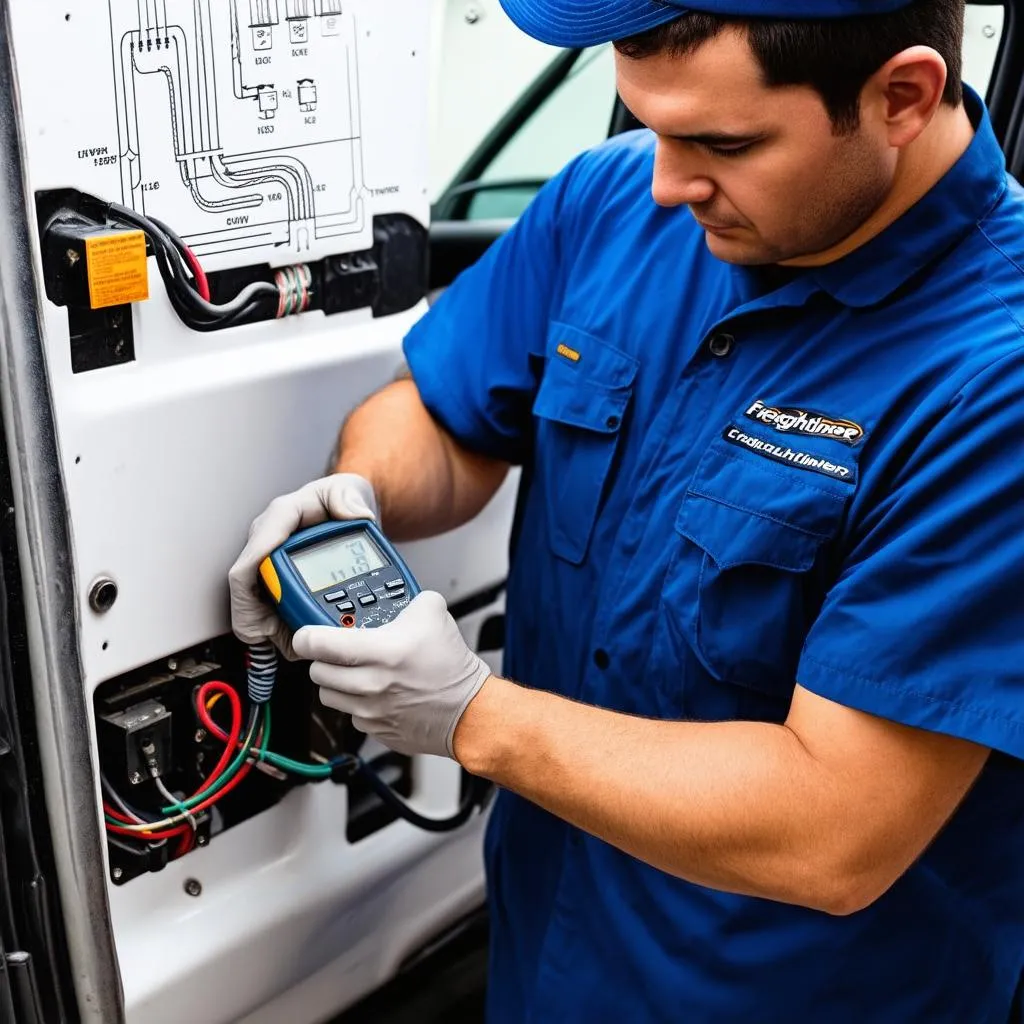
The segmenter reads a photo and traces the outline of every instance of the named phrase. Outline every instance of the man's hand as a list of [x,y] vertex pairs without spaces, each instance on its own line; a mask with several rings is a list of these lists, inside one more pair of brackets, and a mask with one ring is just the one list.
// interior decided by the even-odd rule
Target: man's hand
[[352,715],[354,725],[398,753],[407,754],[425,753],[453,757],[452,737],[464,711],[491,675],[488,666],[466,645],[440,594],[427,590],[416,597],[394,621],[380,627],[367,629],[309,626],[297,631],[292,641],[295,653],[312,661],[310,678],[321,687],[321,699],[325,705]]
[[276,498],[252,524],[246,546],[229,572],[232,627],[235,634],[242,642],[255,643],[270,638],[286,657],[293,658],[290,633],[271,604],[265,599],[259,577],[259,566],[270,553],[298,530],[332,519],[377,519],[378,507],[373,488],[364,477],[350,473],[339,473],[311,482],[295,492]]

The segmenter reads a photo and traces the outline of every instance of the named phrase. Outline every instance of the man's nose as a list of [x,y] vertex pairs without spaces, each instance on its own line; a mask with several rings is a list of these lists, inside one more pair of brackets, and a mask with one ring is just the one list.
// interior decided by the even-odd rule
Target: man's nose
[[703,171],[702,162],[689,145],[681,144],[670,144],[659,141],[656,149],[652,187],[652,196],[658,205],[668,207],[705,204],[714,197],[716,185]]

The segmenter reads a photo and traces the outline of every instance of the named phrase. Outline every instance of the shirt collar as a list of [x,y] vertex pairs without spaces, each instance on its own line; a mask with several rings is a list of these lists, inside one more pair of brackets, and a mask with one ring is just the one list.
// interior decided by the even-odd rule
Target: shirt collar
[[840,260],[813,270],[809,275],[820,287],[846,306],[863,307],[882,301],[914,275],[962,239],[988,212],[1006,189],[1005,159],[996,138],[984,103],[977,93],[965,85],[965,106],[976,131],[972,142],[954,165],[927,194],[882,232]]

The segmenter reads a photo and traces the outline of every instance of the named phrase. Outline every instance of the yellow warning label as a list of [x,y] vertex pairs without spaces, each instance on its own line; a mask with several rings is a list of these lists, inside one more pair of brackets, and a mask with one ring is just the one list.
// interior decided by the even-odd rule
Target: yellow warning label
[[145,235],[140,229],[87,238],[85,243],[90,305],[94,309],[146,300],[149,296]]

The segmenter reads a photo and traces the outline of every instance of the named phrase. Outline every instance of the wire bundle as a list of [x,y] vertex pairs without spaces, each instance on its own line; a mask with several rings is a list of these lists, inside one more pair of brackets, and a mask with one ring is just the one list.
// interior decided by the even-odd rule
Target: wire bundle
[[[231,711],[231,733],[220,732],[226,744],[217,764],[196,792],[183,801],[171,800],[159,810],[165,817],[154,820],[123,802],[106,779],[101,780],[107,797],[103,804],[107,831],[150,841],[184,836],[178,856],[190,849],[194,841],[195,815],[211,806],[236,787],[249,773],[257,760],[248,758],[255,748],[256,759],[269,741],[270,729],[269,708],[264,706],[263,724],[259,731],[259,709],[255,705],[251,708],[244,741],[239,742],[242,731],[242,711],[240,698],[233,688],[221,681],[211,681],[200,687],[196,697],[196,708],[210,721],[208,709],[222,696],[228,699]],[[166,800],[169,795],[165,790],[161,790]]]
[[262,704],[268,701],[272,694],[276,680],[277,662],[276,649],[270,641],[249,645],[247,655],[247,691],[250,701],[256,704]]
[[[195,845],[196,815],[212,806],[239,785],[253,769],[262,767],[312,780],[327,780],[339,771],[364,778],[377,795],[401,817],[420,828],[435,832],[448,831],[464,824],[482,800],[472,785],[455,814],[447,819],[433,819],[422,816],[412,808],[362,759],[350,754],[343,754],[322,763],[305,763],[270,751],[271,713],[269,702],[251,704],[243,734],[242,702],[236,690],[226,682],[212,679],[199,687],[195,699],[195,710],[200,722],[208,733],[225,744],[216,765],[196,792],[178,801],[157,776],[152,780],[167,803],[159,809],[162,817],[155,818],[127,803],[105,777],[101,776],[105,798],[102,804],[107,832],[149,842],[181,837],[174,856],[182,856]],[[220,699],[227,699],[230,711],[230,726],[225,730],[213,718],[210,710]]]
[[[208,279],[196,256],[182,238],[163,222],[154,217],[143,215],[121,204],[111,203],[108,208],[111,217],[142,230],[150,241],[168,297],[179,319],[191,329],[198,331],[212,331],[237,324],[255,312],[264,312],[266,319],[275,314],[277,318],[302,312],[310,307],[312,274],[307,264],[284,268],[275,273],[275,282],[256,281],[243,288],[234,299],[222,304],[212,303]],[[276,314],[272,312],[271,300],[277,300]]]
[[[168,804],[160,808],[161,818],[155,819],[125,802],[105,777],[101,780],[106,798],[103,803],[106,827],[109,832],[150,842],[183,836],[177,852],[178,857],[194,846],[195,815],[213,805],[243,781],[253,768],[265,763],[277,769],[311,779],[327,779],[341,765],[355,767],[359,760],[347,754],[326,764],[306,764],[269,751],[271,716],[269,704],[251,705],[243,736],[243,717],[241,700],[235,689],[225,682],[214,680],[203,684],[196,693],[195,709],[202,726],[213,736],[225,743],[224,749],[214,769],[195,793],[179,802],[163,787],[159,779],[154,780]],[[223,697],[230,706],[231,724],[226,731],[211,716],[211,709]]]
[[312,295],[311,289],[312,274],[307,264],[301,264],[283,268],[275,273],[275,280],[279,293],[279,299],[276,318],[280,318],[305,311],[309,306]]

